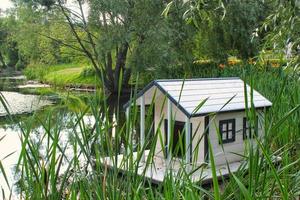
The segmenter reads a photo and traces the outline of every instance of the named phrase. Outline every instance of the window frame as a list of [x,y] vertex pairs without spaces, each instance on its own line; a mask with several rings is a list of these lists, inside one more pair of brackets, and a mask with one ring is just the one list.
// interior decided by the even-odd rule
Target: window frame
[[[247,123],[247,122],[251,121],[248,119],[247,121],[247,117],[243,117],[243,140],[249,139],[253,139],[255,134],[257,138],[258,135],[258,116],[256,116],[256,118],[255,122],[254,127],[250,128],[249,126],[249,123]],[[252,134],[252,132],[254,129],[254,134]],[[248,124],[248,127],[247,125],[247,124]]]
[[[219,144],[221,144],[221,140],[223,144],[235,142],[236,132],[236,121],[233,117],[232,119],[220,120],[219,123],[219,129],[220,137],[221,137],[219,141]],[[232,136],[233,137],[229,138],[229,134],[230,130],[232,132]],[[232,125],[231,129],[228,129],[230,122]],[[223,125],[226,125],[226,129],[224,132],[223,128]],[[226,139],[223,139],[223,134],[226,134]]]

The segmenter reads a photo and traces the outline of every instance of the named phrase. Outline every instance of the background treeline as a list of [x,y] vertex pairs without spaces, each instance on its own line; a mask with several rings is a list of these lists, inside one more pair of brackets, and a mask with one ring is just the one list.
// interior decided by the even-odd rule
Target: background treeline
[[[0,19],[0,64],[2,68],[7,67],[18,69],[23,69],[28,66],[40,65],[49,65],[65,63],[84,63],[91,66],[95,72],[105,83],[106,88],[113,92],[118,90],[120,77],[122,77],[122,88],[128,87],[132,74],[140,73],[145,80],[160,77],[170,78],[179,71],[181,75],[190,73],[190,67],[196,68],[207,67],[223,67],[228,64],[247,62],[253,63],[261,58],[278,59],[287,63],[286,56],[295,58],[299,49],[299,1],[284,2],[267,0],[231,1],[203,1],[197,0],[185,1],[137,0],[124,1],[118,0],[91,0],[87,1],[75,0],[71,6],[60,0],[14,0],[15,7],[4,14]],[[90,9],[84,9],[87,4]],[[278,62],[273,65],[278,67]]]

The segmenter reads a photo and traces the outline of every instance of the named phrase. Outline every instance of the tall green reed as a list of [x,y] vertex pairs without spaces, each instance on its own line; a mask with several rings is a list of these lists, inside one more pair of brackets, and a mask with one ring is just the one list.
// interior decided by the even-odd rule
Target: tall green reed
[[[106,94],[97,94],[97,98],[90,99],[89,106],[77,113],[73,121],[69,126],[71,130],[68,140],[62,142],[64,121],[65,111],[59,112],[54,109],[48,113],[45,119],[40,119],[39,140],[33,139],[37,120],[34,115],[27,123],[19,124],[22,144],[21,151],[17,165],[17,173],[20,178],[19,183],[19,197],[25,199],[166,199],[196,199],[200,198],[217,199],[257,199],[274,198],[291,199],[296,198],[300,191],[299,180],[299,138],[300,130],[299,123],[300,119],[299,106],[299,81],[275,72],[265,72],[257,74],[250,70],[245,72],[244,80],[257,89],[273,101],[273,106],[267,113],[264,120],[265,136],[263,141],[258,141],[257,148],[250,148],[245,158],[245,164],[241,166],[239,171],[230,175],[228,179],[218,180],[216,167],[214,163],[214,158],[210,156],[210,166],[213,171],[213,189],[200,183],[195,183],[191,181],[189,174],[182,162],[182,171],[177,174],[167,173],[165,179],[162,184],[154,185],[142,175],[138,176],[138,167],[141,160],[143,150],[149,148],[150,152],[146,162],[147,167],[153,167],[150,162],[153,158],[156,143],[150,141],[162,140],[162,133],[156,129],[154,136],[147,136],[145,145],[135,147],[132,141],[132,129],[138,121],[138,110],[134,101],[127,120],[122,123],[123,112],[118,106],[114,108],[117,124],[110,119],[112,110],[107,102]],[[116,166],[111,168],[103,162],[103,157],[110,157],[116,162],[115,157],[121,153],[120,146],[123,142],[125,155],[119,164],[127,167],[128,172],[126,174]],[[91,115],[95,120],[94,127],[89,127],[84,120],[85,115]],[[273,156],[281,156],[282,160],[280,163],[274,163]],[[249,116],[256,116],[255,110],[249,108]],[[132,99],[136,97],[137,87],[132,90]],[[133,158],[133,151],[137,151],[138,160]],[[151,119],[147,118],[147,126],[151,127]],[[118,92],[118,105],[122,93]],[[112,129],[116,130],[115,135],[112,139]],[[1,168],[2,175],[5,175],[5,170]],[[0,98],[2,103],[6,105],[4,99]],[[213,155],[212,148],[208,148]],[[10,116],[13,121],[14,116]]]

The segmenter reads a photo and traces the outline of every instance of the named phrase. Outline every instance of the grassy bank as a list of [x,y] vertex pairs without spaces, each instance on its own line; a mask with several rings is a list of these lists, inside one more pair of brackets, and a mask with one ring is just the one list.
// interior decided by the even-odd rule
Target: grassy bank
[[26,77],[31,80],[36,80],[53,85],[59,87],[69,86],[80,87],[92,87],[98,84],[98,81],[95,75],[94,70],[86,65],[82,64],[59,64],[57,65],[44,66],[40,65],[29,66],[23,71]]

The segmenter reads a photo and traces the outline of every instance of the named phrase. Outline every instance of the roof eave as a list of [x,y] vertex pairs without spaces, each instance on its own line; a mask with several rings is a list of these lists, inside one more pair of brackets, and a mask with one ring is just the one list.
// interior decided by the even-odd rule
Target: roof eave
[[167,96],[167,98],[171,100],[171,102],[189,118],[191,118],[192,115],[177,102],[163,87],[159,84],[157,80],[155,80],[150,83],[144,88],[139,92],[137,94],[135,98],[130,100],[125,104],[124,104],[123,108],[125,109],[131,105],[134,100],[136,100],[143,95],[145,95],[143,94],[151,88],[151,87],[156,86],[163,94]]

